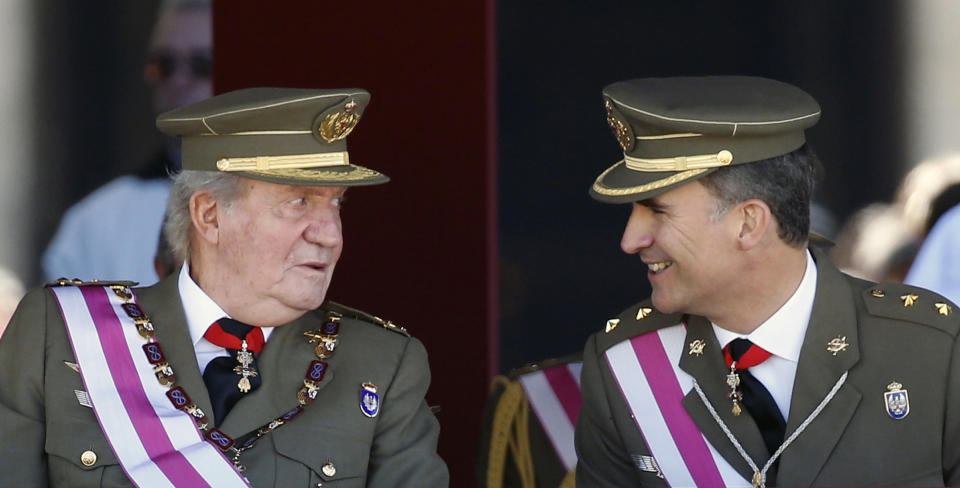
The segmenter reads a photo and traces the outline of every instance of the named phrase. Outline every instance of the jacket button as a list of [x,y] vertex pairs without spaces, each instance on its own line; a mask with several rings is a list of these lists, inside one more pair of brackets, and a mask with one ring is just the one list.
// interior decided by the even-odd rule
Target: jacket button
[[324,475],[328,477],[333,477],[336,473],[336,469],[335,465],[331,462],[326,462],[321,468]]
[[81,463],[85,466],[89,467],[94,465],[97,460],[97,456],[92,450],[87,450],[82,453],[80,457]]

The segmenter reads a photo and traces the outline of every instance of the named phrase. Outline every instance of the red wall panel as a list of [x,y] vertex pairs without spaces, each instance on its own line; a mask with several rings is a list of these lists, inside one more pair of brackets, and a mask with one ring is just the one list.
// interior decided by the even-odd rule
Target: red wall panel
[[388,185],[350,190],[344,213],[345,248],[331,287],[330,298],[401,323],[424,342],[430,354],[433,378],[427,401],[441,407],[441,454],[450,466],[453,486],[474,486],[472,460],[477,440],[478,426],[491,374],[496,366],[496,257],[494,165],[495,158],[493,0],[435,1],[378,5],[374,2],[265,2],[229,0],[214,3],[214,32],[215,86],[218,93],[251,86],[282,86],[312,88],[362,87],[372,92],[372,101],[348,141],[351,161],[383,171],[393,179]]

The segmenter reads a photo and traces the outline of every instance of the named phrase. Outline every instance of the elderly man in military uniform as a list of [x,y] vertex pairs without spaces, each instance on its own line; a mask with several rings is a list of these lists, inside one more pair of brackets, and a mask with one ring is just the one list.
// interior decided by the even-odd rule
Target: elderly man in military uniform
[[610,85],[602,92],[608,121],[623,151],[623,159],[599,174],[590,195],[602,202],[632,205],[621,243],[622,251],[639,256],[652,286],[652,296],[608,320],[586,343],[582,375],[583,405],[576,430],[578,487],[669,486],[781,486],[960,485],[960,358],[957,339],[960,323],[955,305],[933,292],[899,284],[866,282],[843,274],[816,247],[808,247],[809,208],[816,162],[803,133],[820,118],[820,106],[806,93],[791,85],[763,78],[724,76],[626,80]]
[[324,299],[343,246],[340,211],[347,187],[384,183],[387,176],[349,162],[345,138],[355,127],[370,97],[364,90],[313,90],[253,88],[229,93],[160,115],[157,126],[165,133],[182,137],[184,170],[173,184],[165,232],[175,252],[186,260],[180,272],[149,288],[133,288],[130,282],[83,282],[63,279],[25,297],[0,345],[0,464],[4,486],[349,487],[447,487],[448,471],[436,452],[439,425],[423,399],[430,379],[424,346],[396,324]]

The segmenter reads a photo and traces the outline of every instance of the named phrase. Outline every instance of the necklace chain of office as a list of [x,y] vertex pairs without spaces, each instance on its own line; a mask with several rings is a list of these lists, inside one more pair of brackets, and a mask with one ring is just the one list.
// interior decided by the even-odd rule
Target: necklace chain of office
[[205,439],[225,453],[232,455],[231,460],[238,472],[243,473],[246,468],[240,461],[241,454],[255,445],[258,440],[291,421],[302,412],[305,407],[314,401],[319,390],[319,386],[328,368],[326,360],[332,356],[337,344],[341,315],[335,312],[327,312],[324,323],[319,331],[309,331],[304,333],[311,344],[316,344],[315,351],[316,359],[309,364],[303,384],[296,393],[297,405],[289,411],[260,427],[246,437],[239,443],[216,428],[210,426],[208,417],[189,397],[183,387],[176,385],[176,377],[172,368],[166,360],[159,343],[156,339],[153,324],[137,303],[132,301],[133,292],[126,286],[115,285],[110,287],[117,296],[123,300],[122,308],[135,323],[139,333],[147,342],[143,348],[160,384],[168,388],[166,395],[175,408],[188,414],[202,433]]
[[764,488],[766,481],[766,474],[769,469],[782,453],[813,421],[833,398],[841,386],[845,383],[848,373],[844,372],[832,388],[813,411],[809,415],[779,447],[771,456],[761,470],[753,461],[714,408],[697,382],[694,379],[693,386],[701,400],[715,421],[731,442],[742,457],[754,472],[751,481],[754,488]]

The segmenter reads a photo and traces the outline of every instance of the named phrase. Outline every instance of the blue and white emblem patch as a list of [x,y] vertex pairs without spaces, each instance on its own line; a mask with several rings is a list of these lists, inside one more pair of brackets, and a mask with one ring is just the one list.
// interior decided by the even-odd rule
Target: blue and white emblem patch
[[360,398],[360,408],[364,415],[371,418],[378,416],[380,405],[380,399],[377,393],[377,387],[371,383],[363,383],[362,386]]
[[884,399],[888,415],[892,418],[896,420],[902,419],[908,415],[910,410],[909,399],[907,390],[903,390],[900,383],[895,381],[887,386],[889,391],[884,393]]

